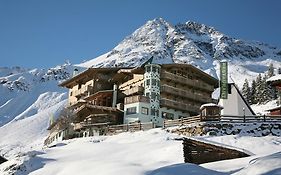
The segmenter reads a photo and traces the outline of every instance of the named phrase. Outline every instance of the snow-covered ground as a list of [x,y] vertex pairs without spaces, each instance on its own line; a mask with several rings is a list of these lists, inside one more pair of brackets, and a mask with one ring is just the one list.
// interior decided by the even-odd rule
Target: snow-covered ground
[[281,174],[281,138],[273,136],[260,137],[240,136],[233,135],[216,137],[206,136],[196,138],[202,140],[207,140],[210,142],[227,145],[248,151],[253,153],[254,155],[244,158],[228,160],[197,165],[184,163],[182,142],[174,139],[181,137],[174,134],[168,133],[164,130],[158,128],[147,131],[143,131],[132,133],[124,133],[113,136],[99,136],[75,139],[61,142],[56,147],[48,148],[41,150],[39,149],[31,152],[24,156],[21,161],[12,160],[0,165],[0,173],[6,174],[2,170],[14,164],[25,161],[20,167],[17,173],[19,175],[31,174],[32,175],[62,175],[77,174],[81,175],[85,174],[108,175],[116,174],[129,175],[182,175],[189,174],[202,175],[237,174],[241,175],[274,174]]

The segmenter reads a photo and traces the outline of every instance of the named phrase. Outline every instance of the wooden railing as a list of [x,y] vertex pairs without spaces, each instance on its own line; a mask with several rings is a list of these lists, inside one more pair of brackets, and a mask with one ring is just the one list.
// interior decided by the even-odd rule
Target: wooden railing
[[192,117],[183,118],[179,119],[169,120],[164,120],[163,124],[163,128],[171,127],[174,126],[178,126],[190,124],[202,121],[200,120],[200,116],[194,116]]
[[177,75],[169,72],[164,71],[161,73],[161,77],[164,78],[171,80],[178,83],[183,84],[197,88],[208,91],[208,92],[212,92],[214,89],[215,88],[210,85],[206,83],[195,79],[193,80]]
[[124,104],[129,104],[139,102],[149,103],[150,101],[149,102],[149,97],[144,96],[140,95],[136,95],[136,96],[125,97],[124,102]]
[[140,86],[136,86],[134,87],[133,87],[129,89],[123,91],[124,94],[126,95],[139,94],[143,94],[144,88],[145,87]]
[[197,122],[216,122],[235,123],[245,123],[264,122],[281,122],[281,115],[270,115],[250,116],[235,116],[225,115],[221,116],[215,115],[217,116],[206,116],[208,117],[200,116],[194,116],[180,119],[170,120],[164,120],[163,124],[163,128],[165,128],[175,126],[179,126],[196,123]]
[[80,89],[73,91],[73,96],[78,97],[87,95],[93,88],[92,86],[88,85],[84,86],[83,85]]
[[169,107],[172,108],[185,111],[196,113],[200,112],[199,111],[200,106],[195,106],[185,103],[175,101],[163,98],[161,98],[160,103],[161,106]]
[[170,86],[166,85],[162,85],[161,87],[161,91],[164,92],[187,98],[197,101],[203,102],[205,103],[213,101],[211,99],[211,98],[206,97],[206,95],[201,95],[190,92],[183,90]]
[[106,134],[108,135],[117,134],[115,133],[130,132],[139,131],[144,130],[142,131],[147,130],[154,128],[155,128],[155,125],[151,122],[148,123],[142,123],[128,124],[116,125],[108,126],[106,130],[107,130]]
[[281,122],[281,115],[267,115],[251,116],[238,116],[226,115],[222,115],[220,121],[223,122],[236,122],[241,123],[258,122]]

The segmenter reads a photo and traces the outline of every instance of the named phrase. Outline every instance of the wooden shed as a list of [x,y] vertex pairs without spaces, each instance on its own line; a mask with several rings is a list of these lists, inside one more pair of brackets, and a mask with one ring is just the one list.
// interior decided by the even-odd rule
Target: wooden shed
[[223,107],[217,104],[212,103],[208,103],[203,105],[200,107],[200,113],[201,121],[208,120],[218,120],[220,119],[221,111],[223,108]]

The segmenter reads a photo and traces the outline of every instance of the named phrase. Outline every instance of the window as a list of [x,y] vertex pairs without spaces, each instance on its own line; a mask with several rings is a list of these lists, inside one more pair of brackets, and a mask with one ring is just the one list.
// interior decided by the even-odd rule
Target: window
[[72,90],[70,93],[70,96],[74,95],[73,94]]
[[158,79],[157,81],[157,85],[159,88],[160,84],[160,81]]
[[155,100],[156,98],[156,93],[155,92],[151,92],[151,99]]
[[156,79],[152,79],[152,85],[154,85],[155,87],[156,83]]
[[149,93],[146,93],[146,97],[149,97]]
[[152,72],[154,72],[155,73],[156,71],[156,67],[153,66],[152,68]]
[[174,114],[166,112],[162,112],[162,118],[167,119],[174,119]]
[[155,116],[159,116],[159,110],[154,110],[156,109],[151,108],[151,115]]
[[128,115],[132,114],[136,114],[136,107],[129,107],[131,108],[127,108],[126,113]]
[[147,79],[146,84],[148,86],[150,86],[150,79]]
[[81,89],[81,86],[83,85],[79,84],[78,85],[78,89]]
[[147,115],[148,115],[148,108],[144,107],[141,108],[141,113]]

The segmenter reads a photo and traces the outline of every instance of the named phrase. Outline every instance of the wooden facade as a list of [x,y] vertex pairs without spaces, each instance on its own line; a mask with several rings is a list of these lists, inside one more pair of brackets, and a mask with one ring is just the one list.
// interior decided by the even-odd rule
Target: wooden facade
[[212,144],[199,141],[186,138],[185,137],[183,141],[184,159],[185,163],[192,163],[199,164],[217,161],[231,159],[240,158],[249,156],[249,155],[241,151],[236,150],[219,146]]
[[195,115],[199,114],[199,109],[202,104],[212,102],[212,98],[211,96],[214,89],[218,87],[218,81],[214,78],[202,71],[190,65],[184,64],[169,64],[161,66],[161,106],[169,108],[173,108],[187,112],[191,115]]

